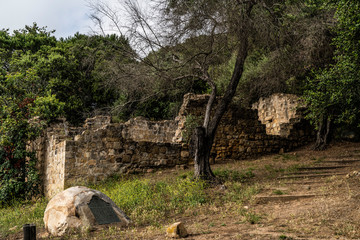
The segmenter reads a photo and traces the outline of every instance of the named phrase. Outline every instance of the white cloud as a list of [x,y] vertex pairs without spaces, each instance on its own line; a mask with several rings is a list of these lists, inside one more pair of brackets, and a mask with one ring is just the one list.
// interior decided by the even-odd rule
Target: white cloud
[[77,32],[84,33],[88,33],[89,27],[92,23],[87,14],[89,10],[84,0],[5,0],[0,0],[0,28],[10,29],[11,31],[24,28],[25,25],[32,25],[34,21],[40,26],[47,26],[49,30],[56,30],[55,35],[58,37],[67,37],[72,35]]
[[[55,35],[57,37],[68,37],[73,35],[77,32],[85,34],[89,33],[94,26],[93,22],[89,18],[90,9],[88,8],[86,0],[0,0],[0,29],[10,29],[11,33],[14,30],[23,29],[27,25],[31,25],[35,22],[41,27],[47,26],[47,30],[56,30]],[[118,4],[122,4],[123,0],[102,0],[109,3],[114,7],[119,8]],[[141,6],[146,8],[149,4],[149,0],[137,0]]]

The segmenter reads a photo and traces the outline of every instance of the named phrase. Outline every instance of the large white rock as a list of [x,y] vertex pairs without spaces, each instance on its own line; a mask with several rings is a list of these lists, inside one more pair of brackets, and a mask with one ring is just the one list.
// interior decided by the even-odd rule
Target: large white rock
[[69,188],[53,197],[48,204],[44,214],[44,219],[45,227],[49,233],[56,236],[60,236],[67,232],[70,229],[88,229],[98,225],[114,223],[125,226],[129,224],[130,220],[116,205],[109,197],[99,191],[85,187],[78,186]]

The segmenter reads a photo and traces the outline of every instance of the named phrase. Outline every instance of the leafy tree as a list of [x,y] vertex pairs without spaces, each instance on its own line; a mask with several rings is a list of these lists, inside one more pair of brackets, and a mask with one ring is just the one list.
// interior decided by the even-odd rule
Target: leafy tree
[[324,69],[317,71],[313,78],[309,78],[308,87],[304,97],[309,107],[308,117],[317,127],[318,134],[315,149],[324,149],[330,140],[332,133],[335,124],[348,126],[353,125],[358,125],[360,113],[359,107],[360,101],[360,57],[360,14],[359,16],[360,4],[358,1],[335,1],[337,24],[335,30],[336,37],[332,40],[336,48],[335,63]]
[[118,96],[116,91],[104,83],[103,68],[106,68],[109,59],[115,59],[120,63],[127,63],[130,58],[120,55],[116,48],[126,48],[131,51],[126,39],[113,36],[97,36],[91,37],[77,34],[72,38],[58,41],[44,28],[40,28],[35,24],[10,34],[7,29],[0,31],[0,167],[0,205],[16,197],[25,198],[39,191],[35,155],[27,149],[27,143],[35,139],[47,124],[60,116],[66,116],[72,123],[78,123],[93,112],[102,107],[112,104]]
[[40,132],[48,121],[57,117],[62,113],[63,105],[54,96],[50,94],[40,97],[33,91],[31,91],[32,83],[37,81],[37,77],[30,70],[23,74],[19,73],[15,74],[8,74],[0,85],[1,92],[0,99],[0,175],[0,205],[7,203],[16,198],[24,198],[32,196],[40,191],[38,172],[36,168],[36,159],[35,154],[27,150],[27,143],[39,136]]

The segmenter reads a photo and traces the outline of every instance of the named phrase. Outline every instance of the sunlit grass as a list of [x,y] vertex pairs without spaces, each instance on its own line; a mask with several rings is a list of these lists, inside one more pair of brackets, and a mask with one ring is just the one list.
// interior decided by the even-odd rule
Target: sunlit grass
[[[150,226],[159,227],[166,223],[171,216],[181,216],[182,214],[195,213],[201,208],[211,208],[212,205],[223,205],[228,202],[232,202],[238,208],[242,207],[243,203],[249,201],[258,191],[259,187],[248,182],[255,176],[251,169],[239,171],[235,170],[218,169],[214,171],[216,176],[222,180],[226,185],[226,191],[221,194],[219,194],[205,182],[193,179],[193,173],[189,171],[176,174],[171,178],[165,178],[161,175],[149,178],[142,176],[112,177],[101,183],[94,185],[89,185],[88,187],[101,191],[113,200],[130,218],[135,226]],[[11,206],[0,209],[0,236],[6,236],[13,233],[21,231],[23,224],[30,223],[35,223],[39,229],[43,226],[43,216],[48,200],[42,199],[35,202],[29,203],[16,203]],[[248,216],[248,214],[241,213],[240,216]]]
[[12,233],[17,232],[22,229],[22,225],[30,223],[36,224],[37,227],[43,227],[43,216],[47,203],[46,199],[40,199],[32,203],[16,202],[11,204],[13,205],[6,207],[0,208],[0,239],[8,234]]

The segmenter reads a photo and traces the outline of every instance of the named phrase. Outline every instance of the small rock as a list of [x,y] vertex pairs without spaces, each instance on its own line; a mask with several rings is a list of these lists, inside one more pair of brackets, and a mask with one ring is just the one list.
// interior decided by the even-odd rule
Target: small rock
[[360,176],[360,172],[358,171],[354,171],[346,175],[347,178],[353,177]]
[[50,235],[46,230],[45,232],[39,233],[38,236],[40,239],[43,238],[47,239],[51,236]]
[[13,231],[17,229],[17,226],[13,226],[15,227],[9,228],[9,231]]
[[176,238],[184,238],[188,236],[187,230],[186,229],[182,223],[183,222],[177,222],[168,227],[166,231],[166,235],[169,237]]
[[219,190],[223,191],[227,189],[227,187],[223,184],[219,186]]

